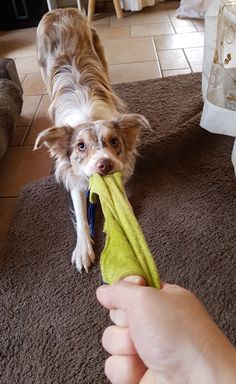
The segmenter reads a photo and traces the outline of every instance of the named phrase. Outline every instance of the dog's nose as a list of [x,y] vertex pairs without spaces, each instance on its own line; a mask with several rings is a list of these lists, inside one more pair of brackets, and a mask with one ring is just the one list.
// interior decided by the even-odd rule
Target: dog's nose
[[112,170],[114,166],[113,162],[109,159],[101,159],[97,162],[96,166],[97,172],[103,175],[106,175]]

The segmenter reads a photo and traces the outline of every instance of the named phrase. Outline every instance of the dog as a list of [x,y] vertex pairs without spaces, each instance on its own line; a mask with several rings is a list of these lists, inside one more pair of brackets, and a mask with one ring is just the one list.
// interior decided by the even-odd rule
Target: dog
[[51,99],[51,104],[49,108],[49,115],[55,125],[43,131],[38,136],[35,143],[35,150],[45,145],[49,150],[50,154],[55,160],[55,177],[58,182],[62,182],[71,195],[76,220],[77,243],[72,255],[72,262],[78,271],[87,270],[94,261],[95,257],[87,219],[86,194],[89,184],[89,177],[96,172],[102,175],[106,175],[121,171],[125,182],[130,178],[134,170],[136,150],[141,128],[149,128],[149,124],[143,115],[126,113],[124,104],[113,91],[111,87],[104,50],[99,37],[95,29],[91,27],[85,16],[79,10],[72,8],[53,10],[44,15],[37,28],[37,57],[43,79]]

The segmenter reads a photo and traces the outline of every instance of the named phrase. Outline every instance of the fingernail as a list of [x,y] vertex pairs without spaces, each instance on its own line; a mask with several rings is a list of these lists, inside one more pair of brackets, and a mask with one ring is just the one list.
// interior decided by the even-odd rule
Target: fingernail
[[99,292],[99,295],[105,295],[107,291],[108,287],[108,285],[101,285],[101,286],[97,288],[97,292]]
[[143,277],[139,276],[128,276],[123,279],[123,280],[127,282],[139,285],[145,285],[145,281]]

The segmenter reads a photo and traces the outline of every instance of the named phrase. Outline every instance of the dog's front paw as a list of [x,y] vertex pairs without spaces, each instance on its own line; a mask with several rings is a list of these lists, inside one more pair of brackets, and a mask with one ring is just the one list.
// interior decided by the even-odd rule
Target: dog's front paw
[[76,247],[73,252],[71,261],[78,271],[81,272],[83,268],[84,268],[87,273],[89,268],[94,262],[95,260],[95,255],[93,250],[92,243],[91,239],[84,239],[77,243]]

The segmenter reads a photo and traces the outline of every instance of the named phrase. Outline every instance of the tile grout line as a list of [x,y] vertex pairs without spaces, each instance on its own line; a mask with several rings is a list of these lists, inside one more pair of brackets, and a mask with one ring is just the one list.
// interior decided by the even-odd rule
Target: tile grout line
[[[172,18],[168,16],[171,24],[174,30],[175,30],[175,34],[177,35],[181,34],[190,33],[203,32],[199,30],[197,26],[194,22],[194,20],[191,20],[191,22],[195,28],[196,29],[195,31],[185,32],[180,32],[178,33],[176,28],[179,28],[175,26],[171,19]],[[181,21],[181,18],[180,19]]]
[[132,27],[137,27],[141,26],[142,27],[155,25],[156,27],[156,25],[167,24],[171,26],[174,30],[174,32],[162,33],[160,33],[156,35],[149,35],[135,36],[132,37],[131,35],[131,38],[137,38],[148,37],[157,36],[172,35],[176,34],[175,30],[172,25],[170,21],[164,21],[166,22],[154,23],[138,24],[130,25],[131,31],[132,33]]
[[122,65],[137,64],[142,63],[140,64],[144,63],[142,64],[147,63],[156,62],[156,57],[155,60],[151,60],[139,61],[129,62],[115,63],[109,64],[109,68],[111,66]]
[[168,17],[173,28],[175,32],[176,35],[177,33],[177,32],[173,23],[171,19],[172,18],[168,16]]
[[185,57],[191,71],[192,74],[193,72],[192,67],[190,63],[190,61],[189,61],[184,48],[182,48],[183,53]]
[[0,200],[3,199],[7,199],[5,198],[10,199],[15,199],[18,197],[16,196],[0,196]]
[[26,131],[22,140],[22,142],[21,146],[27,146],[29,145],[24,145],[24,144],[26,140],[30,130],[35,117],[40,107],[44,94],[41,94],[41,97],[39,101],[38,106],[35,111],[35,113],[34,113],[31,121],[29,125],[27,130]]
[[202,30],[200,30],[196,23],[197,22],[195,18],[193,21],[192,21],[198,32],[205,32],[205,28],[205,24],[204,19],[197,19],[200,20],[198,21],[203,20],[203,27],[204,29]]
[[7,148],[9,149],[10,148],[28,148],[32,147],[33,149],[34,145],[32,144],[33,145],[27,144],[28,145],[19,144],[17,145],[11,145]]
[[161,68],[158,54],[155,43],[153,35],[151,38],[152,40],[153,48],[155,53],[157,66],[159,71],[160,71],[161,77],[163,77],[163,73]]

